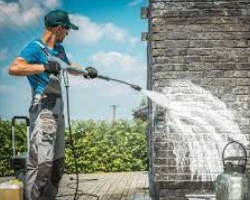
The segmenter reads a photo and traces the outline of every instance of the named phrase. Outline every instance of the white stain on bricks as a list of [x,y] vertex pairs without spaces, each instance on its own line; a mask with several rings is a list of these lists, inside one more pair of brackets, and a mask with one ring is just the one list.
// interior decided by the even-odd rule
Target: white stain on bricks
[[165,149],[173,152],[175,159],[174,166],[166,166],[169,167],[175,167],[177,170],[177,174],[189,174],[189,180],[193,180],[212,181],[216,179],[217,175],[223,171],[222,159],[221,155],[224,147],[230,141],[237,141],[246,146],[250,145],[246,136],[241,133],[237,120],[237,112],[231,110],[227,108],[226,104],[217,97],[201,87],[194,84],[189,80],[177,80],[173,81],[169,81],[168,86],[163,89],[163,93],[159,93],[154,91],[142,90],[143,93],[149,97],[152,101],[160,106],[165,108],[165,114],[164,131],[160,131],[163,136],[163,142],[168,143],[167,148],[170,146],[170,149]]

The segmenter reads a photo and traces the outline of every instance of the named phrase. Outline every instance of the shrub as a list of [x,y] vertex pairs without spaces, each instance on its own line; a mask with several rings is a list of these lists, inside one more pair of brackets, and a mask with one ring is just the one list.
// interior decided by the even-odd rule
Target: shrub
[[[133,121],[121,120],[117,121],[113,124],[103,121],[96,121],[90,120],[86,121],[81,120],[72,122],[72,131],[78,167],[79,172],[85,172],[83,173],[102,171],[106,172],[129,171],[138,171],[147,169],[146,136],[145,130],[146,126],[145,122],[138,120]],[[13,175],[13,171],[9,167],[9,161],[12,154],[11,121],[2,121],[0,127],[0,176],[6,176]],[[15,129],[16,135],[16,140],[17,154],[27,150],[26,147],[26,128],[24,124],[17,124]],[[67,128],[66,133],[66,147],[65,151],[66,171],[68,173],[73,173],[75,170],[73,156],[70,143],[70,136]]]

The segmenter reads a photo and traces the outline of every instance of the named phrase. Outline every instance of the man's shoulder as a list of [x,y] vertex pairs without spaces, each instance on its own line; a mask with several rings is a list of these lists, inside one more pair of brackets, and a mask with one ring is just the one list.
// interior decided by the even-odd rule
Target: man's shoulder
[[37,49],[41,49],[41,45],[40,47],[39,42],[38,40],[34,40],[32,41],[27,44],[26,44],[25,48],[32,48]]
[[37,40],[34,40],[30,42],[24,46],[21,52],[22,55],[23,52],[27,52],[35,54],[39,54],[43,51],[41,46],[37,43]]
[[38,40],[34,40],[30,42],[29,42],[21,51],[19,56],[23,58],[28,62],[33,63],[41,63],[45,62],[44,54],[42,49],[36,41]]

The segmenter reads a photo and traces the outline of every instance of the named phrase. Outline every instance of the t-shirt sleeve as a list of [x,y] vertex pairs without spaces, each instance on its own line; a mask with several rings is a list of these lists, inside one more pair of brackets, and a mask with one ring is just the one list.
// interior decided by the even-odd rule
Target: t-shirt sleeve
[[39,59],[41,52],[40,47],[37,45],[33,43],[35,42],[32,42],[26,46],[21,52],[19,56],[20,57],[24,58],[28,63],[39,63],[42,61]]

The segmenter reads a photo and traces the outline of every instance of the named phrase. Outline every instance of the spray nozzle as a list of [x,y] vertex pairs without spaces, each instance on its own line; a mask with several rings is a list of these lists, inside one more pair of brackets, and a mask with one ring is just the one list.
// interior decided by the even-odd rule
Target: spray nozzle
[[138,91],[140,91],[142,88],[140,86],[131,84],[130,86],[134,89]]

